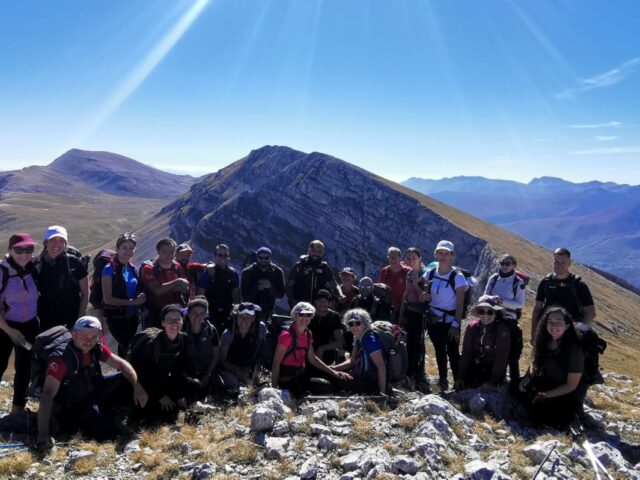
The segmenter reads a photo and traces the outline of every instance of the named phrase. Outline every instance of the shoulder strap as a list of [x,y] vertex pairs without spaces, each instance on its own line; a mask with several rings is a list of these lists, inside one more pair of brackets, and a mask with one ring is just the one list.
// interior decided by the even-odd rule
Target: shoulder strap
[[[494,289],[498,279],[498,274],[496,273],[494,274],[493,274],[489,280],[489,294],[493,294],[493,289]],[[514,286],[515,284],[515,279],[514,281]]]
[[455,278],[459,270],[458,270],[454,268],[450,274],[447,282],[454,291],[455,291]]
[[513,299],[515,300],[517,296],[518,282],[520,280],[517,274],[514,271],[514,278],[512,283],[512,287]]
[[0,265],[0,269],[2,277],[0,287],[0,294],[6,289],[9,279],[10,274],[9,273],[9,269],[3,265]]
[[581,277],[577,275],[573,274],[570,274],[569,281],[571,291],[577,306],[579,312],[582,314],[582,309],[583,309],[577,292],[576,283],[580,282],[581,281]]

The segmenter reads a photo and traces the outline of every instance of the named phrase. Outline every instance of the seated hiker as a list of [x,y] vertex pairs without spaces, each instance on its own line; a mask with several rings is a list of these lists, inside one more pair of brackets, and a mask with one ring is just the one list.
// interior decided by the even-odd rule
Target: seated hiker
[[316,311],[310,322],[308,327],[312,334],[314,348],[317,357],[327,364],[335,362],[337,358],[337,350],[344,348],[343,332],[339,314],[328,307],[333,297],[329,291],[324,289],[317,292],[315,296],[314,303]]
[[138,374],[139,381],[148,393],[149,400],[142,410],[135,411],[135,415],[143,415],[150,419],[172,421],[177,415],[179,407],[184,406],[186,396],[191,395],[200,386],[196,383],[188,381],[184,369],[184,344],[187,334],[181,331],[183,323],[182,306],[175,304],[164,306],[160,313],[162,329],[150,327],[136,334],[130,345],[129,360]]
[[338,313],[342,314],[352,307],[352,303],[359,294],[360,292],[357,286],[355,285],[356,277],[354,270],[349,267],[344,267],[339,274],[340,284],[339,286],[344,296],[337,303],[336,301],[335,309]]
[[310,322],[315,313],[315,307],[306,302],[299,302],[291,309],[291,315],[293,322],[290,327],[280,333],[274,355],[272,367],[272,386],[287,389],[295,396],[302,396],[308,389],[310,384],[304,373],[307,362],[325,373],[337,378],[351,379],[350,375],[332,370],[321,360],[315,354],[311,332],[308,328]]
[[111,334],[118,344],[118,354],[125,357],[130,343],[138,328],[140,308],[146,301],[145,293],[141,293],[141,285],[137,275],[135,265],[131,264],[131,259],[134,255],[137,243],[134,235],[123,233],[116,239],[116,253],[104,267],[100,274],[102,294],[102,307],[103,317]]
[[27,347],[33,342],[38,332],[37,304],[38,300],[38,291],[35,281],[36,272],[33,257],[35,243],[30,235],[25,233],[18,233],[11,236],[9,242],[8,254],[3,258],[0,264],[0,380],[7,369],[11,354],[15,350],[14,361],[15,367],[13,401],[11,409],[12,413],[23,411],[26,404],[26,394],[30,378],[31,354]]
[[511,335],[508,327],[501,318],[503,309],[492,297],[482,295],[471,311],[471,315],[478,319],[469,323],[465,331],[462,353],[455,385],[455,389],[470,388],[478,388],[483,391],[493,390],[501,384],[505,376],[511,345]]
[[370,328],[372,320],[368,312],[362,309],[353,309],[346,312],[344,316],[344,321],[353,334],[354,338],[354,345],[351,355],[348,360],[332,368],[335,371],[347,371],[352,378],[342,379],[338,382],[339,388],[355,393],[385,393],[387,372],[383,352],[383,348],[375,334]]
[[224,331],[220,340],[220,351],[219,360],[221,377],[225,387],[232,392],[238,392],[240,386],[247,386],[252,384],[252,379],[256,366],[259,349],[266,334],[267,330],[266,324],[258,320],[259,312],[259,307],[249,302],[242,302],[232,313],[232,326]]
[[197,297],[188,302],[187,313],[184,323],[184,331],[186,335],[184,344],[185,358],[185,374],[200,385],[191,397],[190,400],[203,399],[211,391],[214,384],[212,380],[213,373],[217,363],[219,350],[219,338],[217,330],[207,319],[208,309],[208,303],[204,297]]
[[582,409],[584,398],[583,394],[584,390],[579,388],[583,376],[584,356],[581,344],[572,318],[563,307],[553,306],[546,310],[539,321],[535,339],[532,364],[527,373],[520,383],[520,390],[527,393],[526,398],[530,408],[530,419],[534,425],[545,425],[563,429],[569,427]]
[[[123,381],[123,376],[133,387],[133,401],[142,407],[146,405],[148,398],[146,391],[139,383],[135,369],[125,360],[113,354],[106,346],[101,344],[101,323],[96,317],[84,316],[77,320],[71,333],[71,339],[60,353],[53,353],[48,362],[38,413],[38,443],[44,446],[51,446],[52,442],[49,434],[51,418],[53,414],[63,430],[72,433],[79,430],[82,434],[94,439],[101,440],[111,439],[118,435],[118,429],[110,410],[119,404],[124,404],[132,388]],[[104,377],[101,372],[100,361],[122,373]]]

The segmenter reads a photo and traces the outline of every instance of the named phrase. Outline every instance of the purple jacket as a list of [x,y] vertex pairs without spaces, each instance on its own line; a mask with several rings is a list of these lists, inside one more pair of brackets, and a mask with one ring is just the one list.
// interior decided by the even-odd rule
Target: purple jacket
[[[37,313],[38,290],[33,277],[29,274],[25,275],[24,278],[18,277],[15,269],[10,266],[6,257],[1,261],[0,276],[0,287],[6,282],[6,286],[0,294],[0,312],[7,320],[19,323],[24,323],[36,317]],[[8,282],[2,277],[8,272]]]

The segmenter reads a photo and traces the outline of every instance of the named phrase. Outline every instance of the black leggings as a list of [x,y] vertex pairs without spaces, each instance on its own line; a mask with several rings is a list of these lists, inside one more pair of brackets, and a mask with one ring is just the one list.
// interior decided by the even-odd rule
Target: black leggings
[[440,322],[428,326],[428,333],[435,350],[436,360],[438,368],[439,376],[440,381],[446,381],[448,376],[447,367],[447,357],[448,357],[454,379],[456,378],[460,358],[459,347],[459,341],[449,339],[448,335],[451,328],[451,323]]
[[137,316],[127,317],[106,311],[103,312],[104,316],[106,319],[109,330],[111,334],[118,344],[118,357],[126,358],[129,345],[138,328],[138,320]]
[[407,338],[407,347],[408,363],[407,376],[419,379],[424,379],[426,375],[425,372],[425,329],[424,314],[405,309],[405,315]]
[[[23,347],[14,345],[10,337],[2,330],[0,330],[0,380],[7,368],[11,353],[15,348],[15,356],[14,361],[15,368],[14,383],[13,404],[20,407],[26,406],[26,393],[29,385],[31,374],[31,352]],[[14,322],[9,320],[6,321],[9,326],[21,332],[29,343],[33,344],[35,338],[38,333],[39,323],[37,318],[35,318],[23,323]]]

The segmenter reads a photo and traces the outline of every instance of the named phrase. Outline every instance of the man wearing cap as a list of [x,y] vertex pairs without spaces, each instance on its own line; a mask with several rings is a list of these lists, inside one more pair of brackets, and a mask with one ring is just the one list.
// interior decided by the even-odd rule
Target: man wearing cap
[[266,320],[270,318],[274,308],[276,299],[282,298],[285,294],[284,275],[283,270],[271,261],[272,257],[272,252],[270,248],[263,246],[256,251],[256,261],[251,265],[242,271],[241,284],[242,299],[246,302],[250,302],[260,306],[262,310],[261,317]]
[[367,311],[373,320],[374,321],[379,320],[390,321],[392,313],[392,305],[389,305],[373,293],[374,284],[373,281],[370,277],[364,277],[360,280],[359,287],[360,294],[353,303],[354,308],[361,308]]
[[426,272],[424,276],[428,283],[428,291],[420,294],[420,300],[430,302],[428,308],[428,333],[434,347],[439,374],[439,384],[442,391],[448,390],[447,357],[455,380],[460,356],[459,350],[460,334],[464,304],[464,298],[468,285],[462,272],[456,271],[452,282],[449,281],[453,271],[454,244],[447,240],[441,240],[437,245],[435,251],[435,257],[438,262],[437,267]]
[[44,249],[37,262],[38,276],[38,284],[40,295],[38,302],[38,315],[40,322],[40,332],[44,331],[54,326],[61,325],[71,328],[77,319],[86,313],[89,298],[87,269],[80,259],[67,253],[68,239],[67,230],[61,226],[56,225],[48,227],[44,234]]
[[[320,359],[327,364],[330,364],[337,360],[337,350],[342,350],[345,348],[340,314],[329,308],[332,297],[331,293],[327,290],[322,289],[316,295],[314,301],[314,305],[316,309],[315,315],[311,320],[308,327],[312,334],[316,355]],[[315,374],[309,376],[321,376]]]
[[360,292],[358,288],[355,284],[356,279],[356,275],[354,271],[351,267],[345,267],[339,272],[340,283],[339,287],[344,296],[336,303],[335,309],[338,313],[342,314],[353,307],[353,303],[359,294]]
[[33,261],[33,254],[36,244],[28,233],[16,233],[10,237],[8,254],[3,258],[0,264],[0,380],[6,371],[11,354],[15,351],[14,359],[15,365],[13,392],[12,412],[18,412],[23,411],[26,404],[26,394],[30,379],[31,363],[31,356],[29,347],[38,333],[37,307],[38,291],[35,281],[36,270]]
[[294,265],[289,273],[286,286],[288,300],[291,307],[300,302],[308,302],[312,301],[315,295],[319,290],[324,289],[329,290],[337,301],[340,301],[343,295],[336,281],[333,269],[323,259],[325,248],[324,244],[319,240],[314,240],[309,243],[307,255],[301,256],[299,261]]
[[219,332],[224,331],[228,324],[233,305],[239,303],[241,299],[240,288],[240,279],[237,270],[230,265],[230,249],[228,245],[224,244],[218,244],[215,249],[215,263],[211,265],[207,265],[207,268],[201,276],[198,284],[197,295],[204,295],[209,303],[210,320]]
[[[111,352],[108,347],[100,342],[102,330],[100,321],[96,317],[84,316],[76,321],[71,333],[72,339],[64,350],[61,355],[55,355],[49,360],[38,412],[38,443],[44,446],[51,446],[52,442],[49,434],[50,420],[53,412],[61,426],[68,434],[78,430],[88,437],[98,440],[113,439],[118,433],[118,428],[109,411],[113,406],[124,403],[126,399],[126,392],[132,390],[122,381],[123,376],[133,388],[133,401],[143,407],[149,398],[139,382],[134,368],[126,361]],[[104,377],[101,370],[100,361],[122,373]]]
[[379,278],[379,282],[390,286],[394,309],[393,318],[394,316],[394,323],[399,323],[399,314],[402,306],[403,298],[406,287],[406,280],[410,267],[402,262],[402,255],[401,250],[397,247],[391,246],[388,250],[388,266],[382,268]]
[[193,253],[193,251],[190,245],[186,243],[179,244],[175,251],[175,259],[181,266],[183,278],[187,279],[189,282],[189,298],[193,299],[195,295],[199,278],[205,268],[204,263],[190,262],[189,260]]

